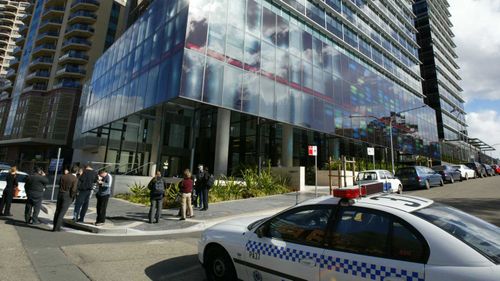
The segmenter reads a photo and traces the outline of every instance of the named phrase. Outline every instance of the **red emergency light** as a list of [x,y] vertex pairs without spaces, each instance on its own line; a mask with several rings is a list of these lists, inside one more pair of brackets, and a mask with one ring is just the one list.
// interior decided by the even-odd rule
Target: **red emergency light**
[[372,183],[346,188],[338,188],[333,190],[333,196],[335,197],[347,199],[354,199],[358,198],[377,193],[383,192],[383,183],[375,182],[377,183]]

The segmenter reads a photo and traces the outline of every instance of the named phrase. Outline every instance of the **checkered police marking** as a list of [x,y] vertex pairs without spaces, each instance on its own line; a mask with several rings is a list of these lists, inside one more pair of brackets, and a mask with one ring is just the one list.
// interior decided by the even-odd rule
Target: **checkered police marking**
[[254,241],[249,241],[246,245],[246,250],[249,252],[257,252],[263,255],[293,262],[300,262],[301,259],[310,259],[315,261],[315,266],[318,266],[323,269],[333,270],[345,274],[349,274],[353,276],[358,276],[370,280],[382,281],[388,277],[393,277],[402,278],[407,281],[424,281],[423,272],[413,272],[401,269],[362,262],[330,256],[318,255],[319,254],[295,249],[291,249]]

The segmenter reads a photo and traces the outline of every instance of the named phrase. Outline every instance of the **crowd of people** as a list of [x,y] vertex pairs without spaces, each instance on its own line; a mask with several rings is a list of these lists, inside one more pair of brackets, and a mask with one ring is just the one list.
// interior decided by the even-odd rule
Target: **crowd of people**
[[[107,204],[111,194],[112,176],[104,169],[97,172],[88,164],[84,169],[75,166],[71,169],[65,168],[59,182],[59,190],[57,197],[56,210],[54,214],[53,225],[53,231],[60,231],[63,221],[64,216],[72,203],[75,203],[73,220],[76,222],[83,222],[88,209],[89,201],[94,191],[96,193],[97,203],[97,217],[95,225],[99,226],[105,223]],[[27,198],[25,208],[24,217],[26,224],[39,224],[39,214],[42,204],[44,192],[49,182],[45,172],[40,168],[35,168],[34,172],[27,177],[24,186]],[[10,209],[14,195],[18,189],[19,184],[17,178],[17,169],[15,166],[10,169],[6,179],[6,186],[3,192],[0,204],[0,215],[7,216],[13,216]]]
[[[62,226],[64,217],[72,203],[74,203],[73,222],[83,223],[89,206],[89,202],[94,192],[97,200],[97,217],[94,225],[99,226],[105,224],[108,201],[111,195],[112,177],[105,169],[95,171],[90,165],[86,165],[83,169],[76,166],[64,169],[59,181],[59,188],[53,222],[53,231],[60,231]],[[199,165],[194,175],[188,168],[183,172],[183,178],[179,185],[178,201],[181,205],[179,212],[180,220],[194,217],[193,205],[201,211],[208,211],[208,193],[214,182],[214,177],[204,165]],[[41,209],[44,192],[49,182],[45,172],[40,168],[35,168],[34,172],[27,177],[24,186],[27,198],[25,208],[24,216],[26,224],[39,224],[39,213]],[[148,218],[150,223],[158,223],[160,219],[166,190],[169,185],[158,170],[148,185],[151,203]],[[17,169],[14,165],[10,170],[6,178],[6,185],[0,201],[0,215],[11,216],[11,204],[19,185],[17,178]]]

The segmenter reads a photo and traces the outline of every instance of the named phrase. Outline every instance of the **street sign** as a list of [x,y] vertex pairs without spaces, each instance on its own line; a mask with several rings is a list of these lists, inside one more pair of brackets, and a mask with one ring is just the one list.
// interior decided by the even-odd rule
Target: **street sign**
[[375,151],[373,147],[369,147],[368,146],[367,151],[368,156],[373,156],[375,155]]
[[317,146],[308,146],[308,155],[311,156],[317,156]]
[[54,158],[50,160],[50,165],[49,163],[48,171],[51,172],[56,171],[56,166],[58,171],[62,171],[62,168],[64,160],[63,158],[57,159],[58,158]]

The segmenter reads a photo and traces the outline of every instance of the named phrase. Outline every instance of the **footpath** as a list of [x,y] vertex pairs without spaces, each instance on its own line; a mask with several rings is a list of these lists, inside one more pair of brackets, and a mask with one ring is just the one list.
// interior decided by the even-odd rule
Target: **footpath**
[[[107,210],[106,223],[102,226],[95,226],[96,212],[96,198],[92,197],[84,223],[76,223],[72,221],[73,207],[72,205],[65,216],[65,231],[83,234],[93,234],[113,236],[156,235],[187,233],[201,231],[208,227],[227,220],[245,216],[269,216],[301,202],[315,197],[314,187],[309,187],[306,192],[294,193],[222,202],[209,204],[209,209],[204,211],[194,208],[194,217],[183,221],[179,220],[178,213],[179,209],[163,209],[159,223],[153,224],[148,223],[149,207],[114,198],[110,199]],[[44,206],[46,210],[43,215],[44,222],[51,225],[55,209],[55,202],[45,201]],[[318,196],[327,195],[328,187],[318,187]]]

